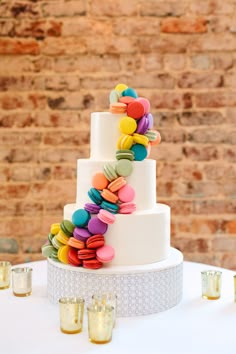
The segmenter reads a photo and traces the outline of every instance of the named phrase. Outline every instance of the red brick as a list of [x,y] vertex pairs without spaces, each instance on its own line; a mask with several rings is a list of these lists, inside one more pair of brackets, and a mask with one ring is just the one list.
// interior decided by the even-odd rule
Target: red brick
[[116,17],[119,16],[133,16],[137,15],[138,11],[138,5],[136,0],[131,0],[127,2],[114,0],[107,0],[104,2],[98,0],[94,0],[91,2],[90,9],[90,14],[95,17],[100,16]]
[[188,126],[195,126],[204,125],[209,126],[214,125],[221,124],[225,123],[226,120],[221,111],[204,111],[194,112],[190,111],[192,112],[183,112],[179,114],[178,120],[181,125]]
[[190,41],[188,49],[191,51],[215,51],[219,52],[228,51],[234,51],[236,48],[236,43],[234,35],[230,33],[225,32],[221,33],[210,33],[203,35],[205,36],[200,35],[196,37],[194,41]]
[[165,70],[181,71],[184,70],[187,64],[187,57],[183,54],[166,54],[164,57],[164,64]]
[[22,148],[23,147],[13,149],[11,146],[7,148],[4,147],[0,149],[0,161],[8,162],[10,163],[21,162],[19,163],[28,162],[32,162],[37,160],[37,156],[38,152],[36,149]]
[[213,163],[215,164],[208,164],[205,166],[204,167],[204,173],[207,179],[210,180],[226,180],[226,176],[227,176],[227,180],[234,179],[236,179],[236,168],[235,166],[225,165],[227,164],[222,165],[222,162],[217,163],[219,164]]
[[155,92],[150,94],[150,102],[151,100],[153,109],[157,108],[160,109],[164,109],[162,108],[169,109],[186,109],[192,107],[192,99],[191,94],[187,93],[169,92],[163,92],[165,93],[159,92]]
[[3,55],[10,54],[29,54],[36,55],[40,53],[40,49],[38,44],[36,40],[30,39],[0,39],[0,54],[5,54]]
[[40,8],[39,4],[35,3],[32,3],[26,0],[24,1],[16,1],[10,4],[10,10],[13,18],[27,18],[36,17],[40,16],[41,12],[40,13]]
[[167,54],[172,53],[185,53],[187,48],[189,44],[189,39],[188,35],[182,34],[163,34],[162,36],[156,37],[154,41],[152,36],[143,36],[138,38],[138,47],[141,53],[150,53],[155,52]]
[[232,252],[232,249],[231,252],[223,254],[223,256],[221,262],[221,267],[233,270],[236,270],[236,260],[235,253]]
[[142,1],[140,5],[140,12],[141,16],[155,16],[159,17],[174,16],[180,16],[184,14],[186,10],[186,4],[183,2],[163,1],[149,0],[148,2],[146,1]]
[[223,152],[223,156],[226,161],[232,162],[236,162],[236,147],[234,146],[230,147],[225,147]]
[[212,145],[202,146],[195,146],[185,145],[183,149],[183,153],[186,157],[187,158],[192,160],[205,161],[215,160],[219,158],[220,152],[217,146]]
[[89,152],[90,150],[88,145],[86,146],[78,146],[75,150],[75,148],[71,149],[65,148],[60,148],[58,147],[57,149],[53,148],[49,148],[41,150],[39,160],[40,158],[40,162],[47,163],[75,163],[75,161],[79,158],[88,158],[89,156]]
[[170,111],[162,111],[158,110],[156,111],[152,109],[152,111],[154,118],[154,128],[155,126],[158,130],[159,128],[160,127],[173,128],[179,129],[179,125],[177,120],[178,118],[178,113]]
[[2,199],[17,198],[21,199],[26,198],[27,194],[29,193],[30,187],[29,185],[25,184],[7,184],[9,185],[2,186],[0,190],[0,196]]
[[196,103],[197,107],[203,107],[216,108],[223,107],[227,106],[229,101],[228,94],[225,92],[221,92],[217,91],[219,92],[207,92],[203,93],[195,94],[196,99]]
[[35,167],[33,171],[33,179],[37,180],[38,181],[46,181],[51,179],[52,171],[51,171],[52,169],[50,165],[48,166],[42,165],[44,166],[40,165],[36,167]]
[[[62,215],[63,210],[64,206],[64,201],[60,202],[56,200],[53,201],[45,203],[45,211],[47,215],[48,216],[53,217],[57,217],[61,215]],[[49,226],[50,228],[50,225]]]
[[236,73],[232,72],[228,72],[230,73],[226,73],[224,77],[224,85],[227,87],[236,88]]
[[10,167],[9,169],[8,165],[3,165],[1,166],[0,164],[0,181],[1,183],[6,182],[10,180]]
[[25,237],[27,236],[32,238],[33,235],[36,235],[40,233],[41,227],[41,218],[36,218],[36,217],[28,219],[20,217],[15,217],[13,222],[12,218],[4,218],[1,225],[0,232],[0,236],[6,237],[14,235],[14,237],[19,237],[23,236]]
[[86,130],[88,131],[78,131],[76,135],[74,131],[70,132],[62,132],[55,134],[54,132],[45,134],[43,139],[43,143],[46,145],[55,145],[53,146],[59,145],[63,145],[67,147],[74,146],[84,145],[89,144],[90,140],[90,131]]
[[193,69],[202,70],[209,70],[212,66],[212,61],[209,55],[210,54],[197,54],[193,55],[190,57],[191,61],[191,66]]
[[[130,72],[138,70],[143,68],[146,64],[143,64],[143,55],[142,58],[140,54],[135,55],[127,53],[124,54],[122,54],[122,60],[120,60],[118,66],[116,65],[118,70],[119,66],[121,71],[126,71]],[[157,61],[156,63],[156,67],[158,67],[159,63]],[[114,68],[114,65],[113,68],[111,71],[113,72]],[[148,64],[147,66],[147,70],[149,70],[148,68]],[[107,71],[109,71],[109,68],[107,68]],[[116,56],[115,53],[114,56]]]
[[10,75],[7,76],[3,75],[5,76],[0,76],[0,91],[20,91],[39,90],[43,90],[44,88],[44,77],[40,76],[35,77],[31,75],[10,76]]
[[204,126],[204,128],[192,130],[190,134],[189,132],[188,140],[195,143],[206,143],[210,144],[225,143],[229,143],[232,132],[227,129],[223,130],[218,127],[216,128],[213,127],[209,130],[208,126],[206,129]]
[[32,186],[31,191],[32,196],[36,201],[40,200],[44,200],[48,198],[49,195],[51,199],[57,199],[58,201],[61,200],[65,202],[67,201],[68,203],[74,201],[75,195],[75,182],[69,181],[64,180],[63,183],[60,181],[54,181],[38,183],[34,183]]
[[[94,18],[82,17],[78,19],[77,17],[73,18],[74,17],[68,17],[70,18],[63,19],[62,22],[62,33],[61,31],[62,36],[73,36],[84,35],[84,33],[88,33],[91,31],[91,27],[96,35],[101,35],[108,36],[112,34],[113,32],[113,28],[116,26],[112,22],[104,21]],[[117,33],[121,35],[121,32]]]
[[29,217],[27,216],[34,217],[37,213],[37,217],[38,216],[42,215],[43,209],[43,204],[38,202],[30,201],[14,201],[12,200],[9,204],[2,202],[0,204],[0,215],[3,217],[9,217],[22,216]]
[[42,7],[42,12],[45,17],[71,17],[75,16],[80,15],[82,16],[86,14],[86,1],[84,0],[71,0],[67,1],[63,0],[60,0],[56,1],[47,1],[43,2]]
[[37,132],[27,132],[21,131],[19,135],[19,132],[1,132],[0,130],[0,145],[5,145],[15,146],[26,145],[30,144],[32,146],[39,145],[41,141],[41,133]]
[[18,22],[15,26],[15,35],[18,37],[31,37],[35,38],[42,39],[48,36],[56,37],[61,35],[61,31],[62,23],[57,21],[50,20],[48,21],[43,20],[31,21],[25,20]]
[[174,185],[172,181],[162,181],[159,177],[157,188],[157,192],[158,198],[160,198],[171,197],[174,193]]
[[0,107],[1,107],[5,110],[11,110],[19,108],[32,109],[39,108],[44,109],[46,106],[46,100],[47,100],[45,96],[40,94],[34,93],[26,95],[22,95],[10,93],[0,95]]
[[47,90],[60,91],[64,90],[69,91],[78,91],[80,88],[80,82],[79,77],[75,76],[76,75],[71,76],[67,75],[68,76],[62,75],[52,76],[50,75],[49,77],[45,77],[45,89]]
[[199,252],[203,253],[208,252],[211,248],[211,241],[209,240],[204,239],[200,238],[196,239],[188,239],[181,237],[183,238],[175,238],[174,242],[174,246],[176,247],[183,252]]
[[190,10],[192,13],[209,15],[212,14],[219,14],[221,15],[226,14],[231,15],[234,11],[234,5],[232,2],[228,2],[224,3],[220,0],[204,1],[206,0],[194,0],[190,2]]
[[166,157],[168,156],[168,161],[177,161],[182,160],[183,156],[182,147],[179,145],[168,143],[162,143],[164,144],[160,144],[157,148],[153,148],[151,151],[150,158],[159,161],[166,161]]
[[46,55],[50,55],[54,56],[58,55],[67,54],[72,55],[84,53],[87,51],[87,46],[86,39],[87,38],[79,36],[81,37],[67,37],[63,38],[59,37],[54,38],[50,37],[45,38],[41,45],[41,50],[42,54]]
[[208,87],[209,89],[212,88],[222,87],[223,85],[223,79],[222,75],[218,74],[213,74],[215,73],[209,72],[207,75],[205,72],[203,73],[185,72],[187,73],[183,73],[178,81],[178,86],[181,88],[196,88],[196,89]]
[[166,129],[161,128],[163,129],[159,129],[160,135],[161,133],[162,142],[174,143],[178,143],[185,142],[186,140],[186,134],[184,130],[178,129],[172,130],[174,129]]
[[[160,32],[159,28],[160,20],[152,17],[149,21],[146,17],[144,18],[139,18],[139,20],[134,22],[134,18],[128,18],[123,22],[121,27],[120,19],[116,19],[114,22],[113,30],[116,35],[122,35],[131,36],[135,34],[137,36],[151,35],[155,36]],[[148,24],[147,26],[147,22],[148,20]]]
[[71,166],[67,165],[66,166],[60,165],[58,165],[53,167],[52,176],[54,179],[59,180],[70,179],[74,179],[76,176],[76,165]]
[[236,234],[236,220],[227,220],[229,221],[224,221],[223,226],[224,233],[225,232],[229,234]]
[[205,19],[201,18],[183,18],[185,17],[180,18],[176,18],[170,17],[171,18],[166,18],[161,21],[161,32],[172,33],[202,33],[207,32],[207,25],[206,27],[207,22]]
[[233,216],[236,212],[236,200],[225,200],[227,199],[219,200],[214,199],[212,200],[195,201],[193,205],[193,212],[197,214],[214,214],[218,215],[227,214],[233,214]]
[[[23,154],[22,153],[21,149],[19,153],[20,157],[12,157],[12,162],[18,162],[22,163],[20,165],[16,164],[17,165],[13,164],[11,168],[11,180],[15,182],[30,182],[32,178],[32,168],[26,164],[22,164],[25,162],[29,162],[30,154],[28,158],[27,155],[27,154],[23,149]],[[25,156],[23,155],[24,154],[25,154]]]
[[[165,204],[169,205],[171,208],[172,217],[174,218],[175,215],[188,215],[192,212],[193,206],[193,205],[192,201],[189,201],[180,199],[176,199],[166,200],[163,198],[158,198],[158,201]],[[158,194],[158,186],[157,188],[157,196]]]
[[181,198],[202,198],[215,197],[221,195],[222,189],[221,191],[221,186],[219,183],[211,181],[212,182],[192,181],[189,181],[185,182],[180,182],[176,184],[175,191],[177,195]]
[[[146,71],[151,71],[162,70],[163,68],[163,58],[161,54],[157,53],[149,53],[146,55],[142,55],[143,60],[144,58],[144,62],[143,66]],[[139,68],[141,67],[137,66],[135,67]]]

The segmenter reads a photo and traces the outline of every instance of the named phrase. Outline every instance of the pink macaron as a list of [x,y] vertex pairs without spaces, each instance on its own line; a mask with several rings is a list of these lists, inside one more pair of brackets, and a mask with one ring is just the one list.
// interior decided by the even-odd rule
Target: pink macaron
[[108,224],[113,224],[115,222],[116,218],[114,214],[104,209],[100,209],[100,210],[97,216],[103,223]]
[[113,247],[109,246],[110,245],[106,245],[101,247],[96,250],[96,256],[97,260],[103,263],[106,263],[111,261],[114,257],[115,253]]
[[121,202],[130,202],[134,200],[135,195],[135,191],[133,187],[131,185],[127,184],[125,186],[121,188],[118,192],[118,197]]
[[128,203],[124,203],[120,204],[120,206],[119,213],[124,214],[129,214],[133,213],[136,209],[136,204],[132,202],[126,202]]

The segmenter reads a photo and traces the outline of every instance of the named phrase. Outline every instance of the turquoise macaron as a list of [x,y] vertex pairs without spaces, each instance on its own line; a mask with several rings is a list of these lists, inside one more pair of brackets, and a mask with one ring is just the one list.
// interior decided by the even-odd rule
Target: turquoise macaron
[[88,190],[88,195],[89,197],[95,204],[100,205],[103,200],[103,199],[100,192],[95,188],[90,188],[89,192]]
[[118,213],[119,209],[119,206],[117,204],[113,204],[113,203],[107,201],[103,201],[100,206],[101,206],[101,208],[110,212],[114,214]]
[[129,87],[127,89],[122,92],[122,96],[127,96],[135,98],[138,98],[138,94],[137,93],[133,88]]
[[72,216],[72,222],[75,226],[80,227],[88,226],[87,225],[91,217],[90,213],[88,212],[84,209],[79,209],[75,211]]
[[134,160],[136,161],[140,161],[144,160],[147,156],[148,154],[147,150],[145,146],[141,144],[136,144],[134,145],[133,145],[131,149],[134,153],[134,158],[135,156]]

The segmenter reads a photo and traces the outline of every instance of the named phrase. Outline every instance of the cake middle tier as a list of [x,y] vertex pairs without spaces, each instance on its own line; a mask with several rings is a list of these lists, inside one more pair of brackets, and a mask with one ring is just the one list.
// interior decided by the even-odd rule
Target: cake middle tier
[[[115,223],[109,226],[107,231],[104,235],[106,244],[112,246],[115,251],[115,256],[112,262],[111,262],[106,266],[110,267],[113,265],[119,266],[124,265],[143,265],[158,262],[168,258],[170,250],[170,207],[163,204],[157,204],[150,210],[140,211],[128,215],[116,214],[116,219]],[[64,206],[64,219],[71,220],[73,212],[76,210],[83,207],[81,204],[69,204]]]
[[[133,171],[130,177],[126,177],[127,182],[134,188],[135,192],[135,197],[134,202],[136,203],[136,207],[137,211],[140,211],[154,208],[156,204],[156,160],[147,159],[143,161],[135,161],[132,163],[133,167]],[[77,192],[76,203],[82,206],[91,201],[88,195],[88,191],[92,186],[92,176],[99,172],[103,172],[103,165],[109,162],[115,167],[116,160],[104,161],[98,161],[90,159],[78,159],[77,162]]]

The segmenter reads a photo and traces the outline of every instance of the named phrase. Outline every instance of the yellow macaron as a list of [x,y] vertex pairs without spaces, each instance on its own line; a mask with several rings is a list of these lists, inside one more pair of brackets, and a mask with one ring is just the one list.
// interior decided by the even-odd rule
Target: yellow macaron
[[135,143],[143,145],[147,147],[149,142],[148,138],[144,135],[136,133],[134,133],[133,136],[133,140]]
[[68,242],[70,237],[67,236],[60,230],[56,236],[55,236],[57,240],[63,244],[63,245],[67,245]]
[[126,134],[132,134],[136,131],[137,127],[137,123],[135,119],[134,119],[130,117],[126,116],[122,118],[121,118],[119,122],[119,129],[121,133]]
[[56,235],[60,230],[60,223],[55,223],[51,225],[50,232],[54,235]]
[[117,84],[115,88],[115,90],[121,92],[121,93],[127,89],[128,87],[128,86],[122,83],[118,84]]
[[125,149],[129,150],[132,147],[133,143],[133,137],[129,135],[125,134],[122,134],[119,138],[117,142],[117,148],[120,149]]
[[59,261],[65,264],[68,264],[69,263],[68,258],[68,254],[70,247],[67,245],[63,245],[65,246],[60,247],[58,251],[58,257]]

